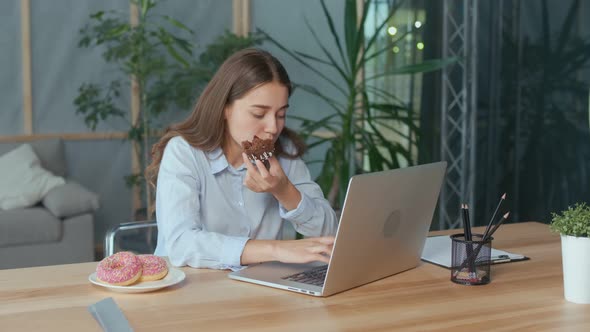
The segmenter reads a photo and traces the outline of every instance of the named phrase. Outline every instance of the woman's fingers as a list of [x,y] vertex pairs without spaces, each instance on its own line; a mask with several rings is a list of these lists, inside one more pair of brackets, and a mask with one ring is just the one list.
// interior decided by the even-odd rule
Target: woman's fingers
[[256,170],[254,166],[248,158],[246,154],[244,153],[242,153],[242,159],[243,157],[244,164],[248,171],[249,172],[253,173],[257,171]]
[[332,237],[318,237],[320,238],[315,238],[309,239],[316,244],[308,248],[314,253],[314,260],[316,260],[328,263],[332,254],[334,238]]
[[279,162],[273,157],[268,159],[271,165],[271,169],[267,169],[263,162],[260,160],[255,160],[254,166],[248,159],[245,153],[242,153],[242,157],[244,161],[247,172],[246,176],[244,179],[244,185],[255,192],[268,192],[273,193],[278,192],[288,184],[288,180],[284,174]]
[[335,241],[335,237],[331,236],[327,236],[325,237],[320,237],[312,238],[310,239],[314,239],[314,240],[324,244],[330,244],[330,245],[334,243]]
[[333,246],[329,245],[322,245],[315,247],[315,252],[318,253],[329,256],[331,256]]
[[280,247],[277,257],[279,261],[287,263],[306,263],[314,261],[329,262],[331,255],[333,246],[329,238],[321,240],[329,243],[323,243],[317,240],[320,238],[307,238],[309,239],[297,240],[279,241]]
[[[255,192],[260,192],[264,191],[264,187],[260,186],[262,182],[260,178],[261,175],[259,169],[260,171],[259,160],[256,161],[256,166],[250,161],[245,153],[242,153],[242,157],[246,168],[247,169],[247,173],[244,179],[244,185],[250,189]],[[262,168],[266,170],[263,165]]]
[[253,179],[259,182],[261,178],[265,179],[269,177],[270,175],[269,171],[266,168],[261,160],[255,160],[254,164],[250,161],[245,153],[242,153],[242,157],[246,168],[248,172]]
[[276,176],[277,175],[281,174],[282,170],[282,169],[279,162],[275,157],[272,157],[268,159],[267,160],[270,166],[269,169],[269,173]]
[[[309,241],[311,242],[309,245],[306,249],[313,254],[314,259],[321,258],[320,261],[329,261],[330,257],[332,253],[333,245],[332,243],[322,243],[317,241],[317,239],[313,239],[315,240]],[[323,241],[327,242],[327,238]]]
[[328,263],[330,260],[331,255],[332,257],[332,248],[327,246],[315,246],[317,247],[310,248],[311,252],[306,261],[309,262],[317,261],[324,262]]
[[330,257],[331,256],[319,255],[314,255],[314,257],[309,261],[320,261],[325,263],[329,263]]
[[269,173],[264,164],[261,160],[256,160],[255,162],[259,173],[262,177],[263,178],[267,178],[269,175]]

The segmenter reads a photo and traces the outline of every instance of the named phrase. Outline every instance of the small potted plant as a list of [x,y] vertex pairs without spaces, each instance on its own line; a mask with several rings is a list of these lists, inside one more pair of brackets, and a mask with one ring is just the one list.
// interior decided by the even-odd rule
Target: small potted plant
[[550,229],[561,234],[562,255],[564,282],[564,293],[566,300],[571,302],[589,304],[590,302],[590,282],[588,282],[590,275],[590,207],[584,203],[578,203],[559,214],[553,213]]

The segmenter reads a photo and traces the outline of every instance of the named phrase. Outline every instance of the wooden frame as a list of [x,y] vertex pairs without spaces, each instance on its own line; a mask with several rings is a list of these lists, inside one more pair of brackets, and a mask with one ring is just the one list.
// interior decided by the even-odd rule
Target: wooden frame
[[[133,127],[137,125],[141,108],[140,89],[141,89],[135,76],[131,76],[131,98],[130,102],[131,108],[131,118]],[[131,141],[131,168],[132,174],[137,174],[141,172],[139,156],[140,146],[136,141]],[[132,209],[131,214],[134,220],[135,213],[141,206],[141,187],[136,185],[132,190]],[[136,3],[130,3],[130,22],[131,26],[137,26],[139,22],[139,9]]]
[[86,133],[71,133],[49,134],[20,135],[8,136],[0,136],[0,143],[21,142],[28,142],[43,139],[60,138],[64,140],[74,141],[87,140],[105,140],[122,139],[126,139],[128,135],[126,132],[103,132],[99,133],[93,132]]
[[250,31],[251,18],[250,17],[250,0],[233,0],[232,4],[233,14],[233,31],[235,35],[242,36],[247,36]]
[[23,105],[23,127],[24,134],[29,135],[33,134],[32,103],[32,73],[30,27],[30,0],[21,0],[21,25],[22,63],[22,73]]

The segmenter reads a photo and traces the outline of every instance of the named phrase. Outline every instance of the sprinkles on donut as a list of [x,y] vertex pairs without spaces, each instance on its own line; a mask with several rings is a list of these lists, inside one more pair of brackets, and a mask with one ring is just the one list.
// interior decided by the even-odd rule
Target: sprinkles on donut
[[139,281],[150,281],[159,280],[165,277],[168,273],[168,269],[166,261],[162,258],[158,256],[145,254],[143,255],[137,255],[142,264],[142,274]]
[[105,258],[97,265],[96,274],[99,281],[110,285],[125,286],[130,285],[136,282],[142,276],[142,263],[136,255],[130,252],[119,252],[115,254]]

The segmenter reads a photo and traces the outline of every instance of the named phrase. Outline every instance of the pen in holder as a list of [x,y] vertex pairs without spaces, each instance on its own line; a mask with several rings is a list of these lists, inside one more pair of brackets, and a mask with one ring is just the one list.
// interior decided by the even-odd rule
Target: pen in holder
[[464,234],[456,234],[451,236],[452,244],[451,275],[451,281],[459,284],[468,285],[480,285],[487,284],[492,280],[490,275],[492,238],[490,237],[484,240],[483,234],[472,234],[472,241],[465,240]]

